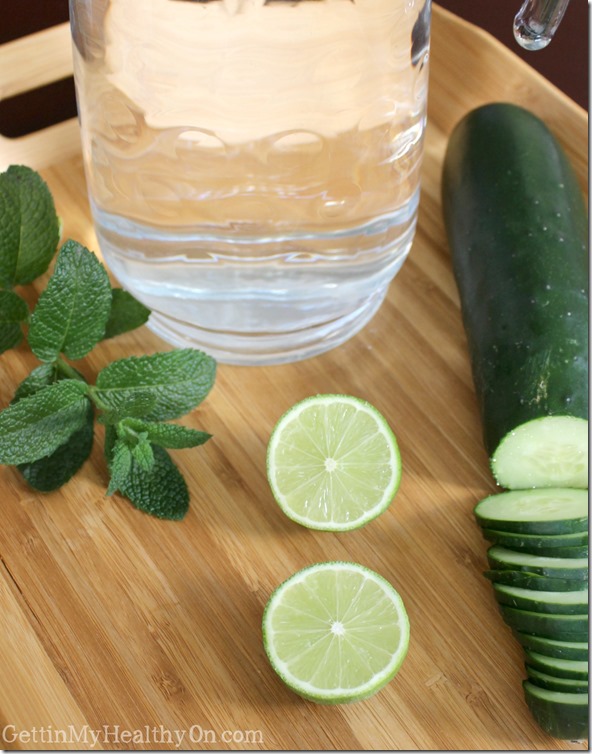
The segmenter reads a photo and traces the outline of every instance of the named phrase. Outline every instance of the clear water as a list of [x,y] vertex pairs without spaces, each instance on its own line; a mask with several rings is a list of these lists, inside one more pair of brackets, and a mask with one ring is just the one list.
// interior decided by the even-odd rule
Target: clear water
[[414,0],[153,0],[138,7],[136,0],[113,0],[89,19],[74,0],[75,71],[89,191],[101,251],[120,282],[155,311],[151,325],[172,343],[202,347],[221,360],[239,363],[270,363],[306,357],[333,346],[351,336],[374,314],[409,250],[415,228],[427,87],[427,36],[430,8]]

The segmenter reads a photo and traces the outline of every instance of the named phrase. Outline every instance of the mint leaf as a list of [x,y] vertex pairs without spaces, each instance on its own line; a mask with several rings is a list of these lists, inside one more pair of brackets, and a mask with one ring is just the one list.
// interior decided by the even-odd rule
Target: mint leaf
[[[60,369],[59,364],[52,363],[50,364],[42,364],[34,369],[19,385],[11,402],[12,403],[29,396],[50,385],[64,379],[68,379],[69,375],[63,373]],[[80,381],[85,382],[84,376],[77,370],[72,367],[68,368],[74,373]]]
[[33,462],[21,464],[17,467],[25,479],[32,488],[42,492],[48,492],[58,489],[70,480],[80,469],[89,456],[92,450],[94,435],[94,412],[92,404],[86,399],[86,415],[82,428],[74,432],[68,440],[57,448],[51,455],[39,459]]
[[30,396],[38,392],[42,389],[58,381],[58,375],[57,366],[53,364],[42,364],[33,370],[18,386],[11,404],[13,404],[22,399]]
[[131,357],[113,362],[102,370],[97,377],[95,393],[101,406],[116,412],[123,417],[130,406],[134,404],[138,394],[143,396],[152,395],[155,404],[143,416],[149,420],[163,420],[177,418],[189,412],[205,398],[214,383],[216,367],[215,360],[198,350],[184,349],[138,357]]
[[112,289],[112,297],[110,313],[105,330],[104,339],[108,339],[135,329],[145,324],[150,315],[150,310],[134,298],[131,294],[124,290],[119,288]]
[[55,253],[59,239],[59,223],[52,196],[46,184],[36,172],[27,167],[13,165],[0,175],[0,286],[10,288],[17,285],[30,283],[46,271]]
[[[92,404],[87,400],[86,416],[82,428],[74,432],[68,440],[49,455],[32,462],[20,464],[17,467],[29,485],[38,491],[47,492],[57,489],[70,480],[79,470],[90,455],[94,437],[94,412]],[[42,364],[30,373],[18,386],[11,404],[36,393],[48,386],[66,378],[60,371],[56,364]],[[73,367],[73,372],[79,375],[79,380],[85,380]]]
[[116,424],[128,417],[135,417],[144,416],[150,413],[156,404],[156,398],[152,392],[148,389],[144,391],[139,390],[127,400],[121,403],[121,407],[109,408],[104,407],[101,402],[101,394],[99,393],[98,398],[103,414],[99,417],[99,421],[104,424]]
[[[135,507],[149,514],[162,519],[181,520],[189,508],[189,494],[185,480],[167,452],[162,448],[153,446],[154,464],[149,471],[144,471],[133,458],[129,472],[121,481],[119,488],[120,493],[129,499]],[[115,427],[107,426],[105,436],[105,455],[112,474],[118,443]]]
[[114,494],[126,481],[130,473],[132,464],[132,454],[130,449],[125,442],[118,440],[113,446],[111,459],[109,466],[111,478],[107,491],[108,496]]
[[139,433],[145,433],[149,441],[154,444],[163,447],[173,449],[181,449],[199,446],[211,438],[211,435],[205,432],[178,425],[153,422],[149,422],[139,419],[128,418],[123,420],[123,426]]
[[45,290],[41,295],[32,316],[28,338],[30,347],[40,360],[48,362],[53,361],[62,353],[74,360],[84,357],[103,337],[111,306],[111,288],[106,270],[96,256],[79,243],[69,240],[61,247],[54,271]]
[[132,452],[133,458],[142,469],[146,471],[150,470],[154,464],[154,453],[150,443],[146,437],[141,437],[138,443],[133,447]]
[[0,413],[0,463],[15,465],[35,461],[52,453],[69,439],[73,433],[82,428],[86,420],[88,405],[87,392],[88,386],[78,380],[64,380],[47,387],[14,403]]
[[121,493],[129,499],[135,507],[157,518],[177,520],[182,519],[188,510],[189,502],[189,494],[185,480],[165,449],[155,446],[153,450],[154,454],[154,464],[149,471],[143,469],[133,458],[130,473],[120,488]]
[[0,353],[14,347],[19,344],[23,336],[21,325],[22,322],[27,319],[29,312],[26,302],[14,292],[6,290],[0,292]]

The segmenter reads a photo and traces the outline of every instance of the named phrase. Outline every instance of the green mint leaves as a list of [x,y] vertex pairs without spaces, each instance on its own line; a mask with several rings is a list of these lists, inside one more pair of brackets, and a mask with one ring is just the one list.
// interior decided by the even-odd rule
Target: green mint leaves
[[9,290],[0,290],[0,353],[14,347],[20,343],[23,336],[22,327],[22,323],[26,321],[29,315],[29,311],[26,302],[15,293]]
[[182,475],[165,449],[158,446],[153,446],[153,459],[150,468],[145,469],[123,441],[116,441],[107,456],[112,482],[110,489],[112,493],[117,489],[130,500],[135,507],[158,518],[181,520],[188,510],[189,502],[188,488]]
[[55,209],[53,199],[47,186],[38,174],[28,168],[21,166],[10,166],[0,177],[0,287],[7,288],[30,283],[46,271],[55,253],[59,239],[59,222]]
[[85,383],[75,380],[66,380],[56,383],[18,401],[0,413],[0,464],[18,464],[35,461],[52,453],[84,425],[86,415],[88,387]]
[[[32,488],[43,492],[48,492],[57,489],[70,480],[88,458],[92,450],[94,435],[94,412],[92,403],[88,400],[83,426],[72,434],[68,439],[53,452],[35,461],[18,464],[18,469]],[[84,377],[74,368],[63,369],[64,365],[59,363],[43,364],[33,370],[17,388],[12,404],[26,397],[30,396],[59,381],[71,377],[84,381]]]
[[112,291],[111,307],[103,338],[107,339],[112,338],[141,326],[147,322],[150,314],[150,310],[138,301],[126,291],[115,287]]
[[[120,415],[128,415],[137,416],[152,420],[166,420],[181,417],[200,403],[212,387],[215,375],[215,363],[212,358],[201,352],[190,349],[186,349],[138,357],[131,357],[111,363],[98,374],[96,396],[100,405]],[[146,410],[139,413],[137,407],[139,401],[146,401]]]
[[66,360],[81,360],[100,342],[140,327],[149,319],[150,311],[123,289],[112,288],[107,271],[95,255],[76,241],[67,240],[59,250],[53,271],[31,314],[26,302],[11,288],[30,282],[47,271],[59,242],[60,226],[49,189],[37,173],[23,166],[12,166],[0,176],[0,354],[16,346],[26,337],[33,354],[42,362],[19,384],[9,407],[0,412],[0,464],[15,465],[31,487],[43,492],[57,490],[79,471],[92,452],[96,411],[105,429],[105,454],[110,477],[107,495],[118,493],[128,498],[136,508],[159,518],[182,519],[189,507],[189,493],[184,478],[166,450],[197,447],[210,439],[209,433],[163,422],[186,415],[204,400],[215,382],[216,361],[200,351],[185,349],[121,359],[102,368],[94,386]]
[[74,360],[83,358],[103,338],[111,307],[111,287],[106,270],[95,255],[75,241],[67,241],[59,252],[54,271],[45,290],[41,295],[31,318],[28,341],[33,352],[41,361],[54,362],[61,353]]

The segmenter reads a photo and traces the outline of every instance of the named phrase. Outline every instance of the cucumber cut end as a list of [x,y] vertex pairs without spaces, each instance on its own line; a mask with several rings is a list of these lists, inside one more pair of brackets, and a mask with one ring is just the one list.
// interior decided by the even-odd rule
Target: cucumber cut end
[[561,487],[584,489],[588,488],[588,421],[581,418],[566,416],[548,416],[529,421],[508,433],[502,440],[490,459],[492,472],[498,484],[510,490],[515,489]]
[[541,489],[524,489],[507,491],[491,495],[481,500],[475,507],[474,512],[478,523],[484,528],[519,535],[573,535],[577,539],[577,534],[588,535],[588,490],[568,488],[546,488]]

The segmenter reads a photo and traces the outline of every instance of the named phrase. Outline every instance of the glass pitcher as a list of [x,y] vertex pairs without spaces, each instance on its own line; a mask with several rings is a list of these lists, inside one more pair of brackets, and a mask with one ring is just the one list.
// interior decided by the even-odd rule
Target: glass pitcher
[[318,354],[350,338],[375,314],[411,247],[416,223],[428,80],[430,0],[70,0],[75,73],[85,168],[96,232],[104,258],[122,285],[153,310],[150,326],[173,345],[200,347],[222,361],[246,364],[285,362]]

